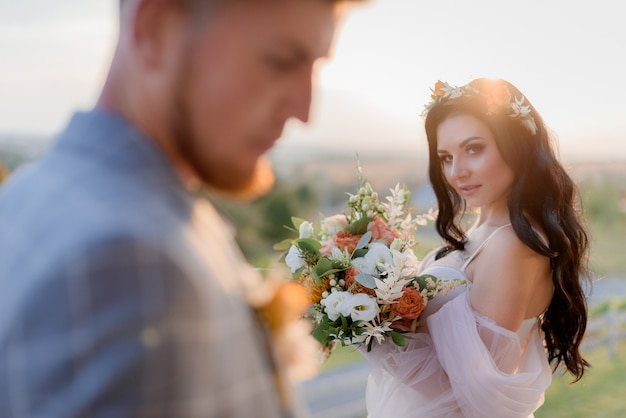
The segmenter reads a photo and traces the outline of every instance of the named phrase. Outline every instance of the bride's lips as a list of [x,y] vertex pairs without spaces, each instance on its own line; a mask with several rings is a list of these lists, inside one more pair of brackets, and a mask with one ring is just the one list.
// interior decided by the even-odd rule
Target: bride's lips
[[457,189],[462,195],[467,196],[474,194],[480,187],[480,185],[462,185],[464,186],[459,186]]

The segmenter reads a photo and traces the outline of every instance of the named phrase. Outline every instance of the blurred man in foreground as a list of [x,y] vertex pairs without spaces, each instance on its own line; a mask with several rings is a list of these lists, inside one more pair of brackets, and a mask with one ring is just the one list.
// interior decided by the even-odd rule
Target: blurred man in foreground
[[292,417],[294,407],[280,397],[268,338],[245,297],[260,282],[256,272],[245,262],[228,227],[209,203],[193,194],[199,184],[230,194],[251,196],[267,190],[272,180],[262,155],[274,145],[289,117],[307,122],[312,91],[311,81],[314,62],[328,54],[336,25],[339,0],[121,0],[119,41],[107,80],[94,110],[75,114],[44,157],[10,177],[0,192],[0,417]]

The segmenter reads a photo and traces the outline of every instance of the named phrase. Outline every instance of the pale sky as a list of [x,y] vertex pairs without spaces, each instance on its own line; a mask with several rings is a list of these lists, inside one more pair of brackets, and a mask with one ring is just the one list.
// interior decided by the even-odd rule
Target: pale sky
[[[352,12],[342,26],[333,59],[321,71],[310,124],[306,127],[294,122],[289,125],[279,146],[316,143],[336,147],[340,144],[355,150],[395,146],[420,147],[423,143],[423,120],[419,115],[434,83],[439,79],[454,84],[463,84],[476,77],[502,77],[516,84],[532,102],[558,136],[561,154],[569,158],[605,158],[626,160],[626,33],[621,2],[612,0],[578,1],[552,0],[527,0],[520,2],[497,0],[460,1],[456,0],[371,0]],[[117,30],[117,0],[0,0],[0,134],[28,134],[50,137],[62,128],[74,110],[91,108],[98,94],[111,57]]]

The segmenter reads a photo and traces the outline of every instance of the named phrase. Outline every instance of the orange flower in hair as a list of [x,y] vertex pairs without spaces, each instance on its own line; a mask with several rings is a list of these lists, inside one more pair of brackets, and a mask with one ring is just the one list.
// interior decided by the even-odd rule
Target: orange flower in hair
[[441,97],[446,93],[445,87],[446,89],[446,83],[445,83],[440,80],[438,80],[435,85],[433,90],[433,94],[436,96]]

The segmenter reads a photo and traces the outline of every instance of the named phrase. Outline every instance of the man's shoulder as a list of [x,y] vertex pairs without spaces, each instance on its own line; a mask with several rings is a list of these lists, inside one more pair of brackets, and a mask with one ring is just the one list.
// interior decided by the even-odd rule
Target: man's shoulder
[[0,188],[0,246],[5,256],[11,256],[15,259],[37,258],[40,262],[47,258],[51,260],[64,258],[63,254],[79,253],[93,245],[120,240],[148,243],[158,246],[163,242],[175,239],[177,232],[186,221],[189,204],[184,195],[150,182],[99,169],[84,170],[63,166],[58,160],[45,158],[22,169]]

